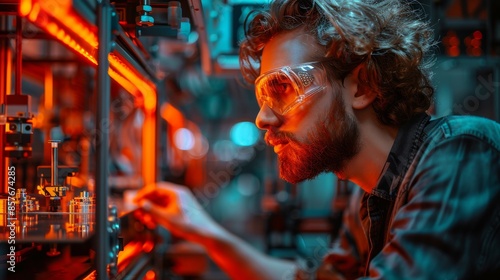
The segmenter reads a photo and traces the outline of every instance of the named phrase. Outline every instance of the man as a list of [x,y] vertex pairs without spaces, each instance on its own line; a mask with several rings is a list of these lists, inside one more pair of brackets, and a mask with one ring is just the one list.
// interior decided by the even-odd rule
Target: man
[[[260,107],[256,120],[257,126],[266,131],[265,139],[278,156],[281,178],[294,183],[313,178],[322,172],[333,172],[339,177],[356,183],[362,190],[357,209],[349,212],[339,238],[316,275],[317,279],[351,279],[361,277],[380,279],[486,279],[500,276],[500,126],[492,121],[475,117],[449,117],[432,121],[425,112],[431,104],[433,90],[428,78],[429,65],[424,62],[424,56],[433,44],[429,26],[417,18],[407,5],[397,1],[341,0],[319,1],[277,0],[271,3],[268,11],[257,13],[248,26],[245,40],[240,49],[242,73],[247,80],[254,82]],[[293,276],[304,279],[308,277],[295,263],[265,256],[219,226],[209,217],[185,188],[161,182],[156,188],[146,188],[136,199],[154,217],[155,221],[180,236],[203,245],[214,261],[234,279],[289,279]]]

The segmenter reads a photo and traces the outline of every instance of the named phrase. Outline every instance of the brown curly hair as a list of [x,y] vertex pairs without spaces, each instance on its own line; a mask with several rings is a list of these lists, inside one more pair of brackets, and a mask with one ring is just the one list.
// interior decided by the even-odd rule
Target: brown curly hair
[[325,64],[331,82],[342,82],[357,66],[364,64],[360,76],[364,86],[376,92],[377,96],[372,105],[380,121],[385,124],[399,126],[407,121],[417,113],[425,111],[431,106],[434,90],[430,82],[431,68],[433,61],[430,51],[434,45],[432,30],[427,22],[406,3],[394,0],[275,0],[264,10],[251,12],[245,24],[245,38],[240,44],[240,68],[246,81],[253,84],[260,71],[260,60],[264,46],[272,37],[278,33],[302,28],[315,37],[318,43],[326,48],[319,60]]

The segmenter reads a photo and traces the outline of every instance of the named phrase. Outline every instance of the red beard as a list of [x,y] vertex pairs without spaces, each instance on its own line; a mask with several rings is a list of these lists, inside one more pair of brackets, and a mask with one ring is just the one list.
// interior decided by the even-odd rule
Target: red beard
[[[348,114],[345,110],[342,98],[338,97],[335,101],[326,117],[319,117],[316,125],[312,128],[304,142],[298,141],[293,134],[285,132],[279,132],[272,136],[273,142],[287,142],[286,147],[278,154],[280,174],[281,178],[291,183],[295,183],[314,178],[318,175],[324,172],[333,172],[337,174],[342,173],[348,161],[354,157],[359,151],[359,131],[354,116]],[[337,96],[341,96],[339,92]]]

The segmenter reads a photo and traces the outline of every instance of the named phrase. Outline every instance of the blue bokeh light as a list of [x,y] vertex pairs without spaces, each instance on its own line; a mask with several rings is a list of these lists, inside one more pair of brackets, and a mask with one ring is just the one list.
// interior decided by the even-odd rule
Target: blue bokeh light
[[252,146],[256,144],[259,138],[259,132],[257,128],[254,123],[250,122],[241,122],[235,124],[230,131],[230,137],[231,141],[237,145],[242,146]]

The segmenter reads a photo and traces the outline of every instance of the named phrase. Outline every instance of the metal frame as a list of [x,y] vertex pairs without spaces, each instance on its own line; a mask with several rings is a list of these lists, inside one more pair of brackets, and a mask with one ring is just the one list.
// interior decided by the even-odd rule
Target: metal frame
[[109,136],[104,125],[109,120],[110,114],[109,110],[110,106],[110,86],[111,82],[108,73],[109,64],[108,57],[111,46],[111,10],[109,0],[99,0],[97,7],[97,22],[99,47],[98,51],[97,82],[98,102],[96,116],[96,130],[100,132],[96,136],[96,174],[96,210],[95,214],[96,226],[96,265],[97,279],[107,279],[107,267],[110,261],[110,253],[108,230],[108,207],[109,191],[108,187],[109,145]]

